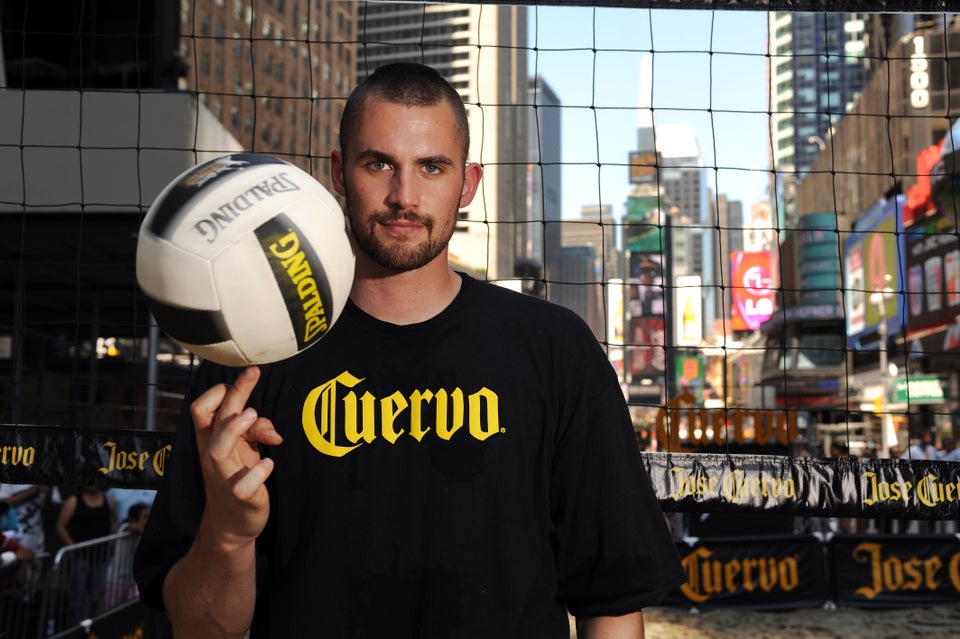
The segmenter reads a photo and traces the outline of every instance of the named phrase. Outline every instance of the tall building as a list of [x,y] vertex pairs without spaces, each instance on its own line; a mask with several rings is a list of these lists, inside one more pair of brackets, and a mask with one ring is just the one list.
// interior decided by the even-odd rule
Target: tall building
[[617,229],[611,204],[600,206],[583,206],[580,219],[558,222],[561,236],[560,260],[548,267],[554,278],[549,281],[547,288],[549,299],[578,313],[591,327],[600,341],[606,339],[607,313],[604,308],[606,285],[610,280],[622,277],[621,258],[617,243]]
[[[856,106],[846,115],[796,191],[801,232],[787,239],[782,246],[795,245],[783,258],[784,292],[800,289],[794,309],[785,305],[781,323],[769,322],[767,363],[777,362],[773,355],[787,340],[794,340],[795,361],[816,361],[816,368],[765,366],[761,377],[764,386],[775,389],[778,402],[788,395],[824,393],[826,379],[835,378],[832,386],[846,391],[827,399],[842,407],[859,407],[882,457],[893,435],[902,447],[922,429],[934,427],[955,437],[958,431],[953,419],[960,407],[953,391],[929,401],[904,403],[889,393],[892,380],[880,355],[898,364],[897,386],[907,377],[917,380],[929,375],[957,384],[959,351],[950,335],[956,330],[957,307],[942,303],[936,291],[954,289],[940,264],[957,248],[956,210],[951,210],[951,199],[928,201],[930,184],[923,184],[928,174],[931,182],[951,171],[952,161],[937,162],[941,141],[949,159],[951,128],[960,117],[960,85],[955,81],[960,47],[960,18],[944,12],[936,15],[902,14],[871,18],[869,48],[873,70]],[[831,239],[832,262],[845,294],[837,296],[833,318],[819,312],[814,323],[804,307],[804,295],[818,292],[803,281],[829,271],[810,257],[820,238]],[[820,357],[843,349],[847,356],[832,372]],[[824,347],[827,329],[836,346]],[[851,235],[833,233],[833,228],[854,230]],[[928,296],[911,293],[935,291],[931,306]],[[886,285],[902,295],[883,295]],[[927,263],[933,266],[929,281],[925,276]],[[820,396],[817,406],[829,406]]]
[[[528,190],[525,223],[518,225],[517,234],[517,257],[539,265],[545,280],[556,279],[551,271],[558,268],[560,258],[562,201],[561,152],[562,131],[561,126],[561,104],[558,96],[542,77],[530,78],[530,104],[528,129],[530,158],[527,168],[527,182]],[[547,285],[548,298],[551,293]]]
[[608,204],[603,206],[586,205],[581,208],[581,217],[575,220],[565,220],[560,224],[561,232],[562,247],[583,246],[593,247],[600,262],[602,281],[623,277],[617,234],[617,222],[613,214],[613,207]]
[[342,102],[356,84],[357,4],[335,0],[264,0],[252,3],[248,0],[183,0],[180,5],[179,56],[187,70],[179,88],[195,93],[245,150],[272,154],[297,164],[330,188],[328,156],[337,143]]
[[656,126],[656,144],[661,163],[660,179],[666,199],[678,209],[672,217],[674,243],[678,245],[671,256],[667,256],[673,261],[673,276],[699,275],[703,284],[704,313],[703,317],[705,338],[713,336],[713,322],[716,316],[717,283],[715,269],[715,262],[719,241],[708,204],[707,171],[692,124],[682,124]]
[[769,16],[769,35],[768,50],[770,55],[769,86],[768,94],[773,165],[781,182],[775,186],[786,210],[781,212],[781,222],[793,219],[795,212],[794,195],[796,183],[804,176],[832,133],[834,126],[855,104],[867,80],[866,23],[864,14],[820,12],[814,13],[786,12],[771,12]]
[[733,333],[729,324],[733,301],[731,293],[731,254],[743,250],[744,242],[744,226],[743,203],[738,200],[730,200],[726,194],[719,194],[714,202],[711,198],[710,207],[716,209],[714,213],[720,230],[716,263],[717,282],[722,282],[723,286],[716,296],[717,306],[715,313],[717,319],[724,319],[726,327],[716,327],[716,332],[729,334]]
[[559,281],[551,283],[557,303],[568,308],[578,314],[590,327],[598,341],[606,341],[607,316],[604,311],[605,301],[603,296],[604,288],[600,280],[601,260],[599,253],[593,246],[578,245],[561,247],[561,259],[556,270]]
[[365,2],[359,5],[357,68],[360,81],[384,63],[416,60],[437,68],[460,92],[466,104],[470,121],[471,159],[484,165],[484,176],[480,189],[472,204],[462,211],[456,233],[450,244],[450,255],[455,262],[495,280],[512,278],[517,254],[517,225],[525,219],[528,193],[527,181],[529,108],[525,104],[529,97],[529,79],[527,71],[527,10],[524,6]]
[[[714,321],[717,316],[717,256],[720,240],[716,231],[715,209],[708,205],[707,171],[693,124],[681,123],[653,126],[653,79],[652,56],[641,58],[638,129],[638,155],[655,157],[657,189],[669,208],[672,227],[672,245],[670,254],[662,257],[670,260],[672,276],[697,275],[701,277],[703,298],[703,337],[712,338],[714,331]],[[673,300],[667,300],[668,307],[672,307]],[[672,282],[666,285],[672,289]]]

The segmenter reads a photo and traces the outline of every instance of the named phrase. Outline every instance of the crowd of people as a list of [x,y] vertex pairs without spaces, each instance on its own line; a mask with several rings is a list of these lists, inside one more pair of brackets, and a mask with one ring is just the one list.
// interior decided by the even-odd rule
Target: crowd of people
[[[36,574],[47,574],[59,550],[65,547],[81,548],[85,543],[90,551],[66,553],[59,568],[69,583],[68,615],[71,622],[87,618],[137,597],[136,585],[132,573],[133,556],[152,504],[154,491],[134,489],[105,489],[95,486],[87,486],[79,490],[28,484],[0,484],[0,591],[22,588],[24,579],[18,568],[32,567],[33,587],[37,587]],[[130,533],[102,543],[95,543],[98,539],[107,538],[119,532]]]
[[[957,522],[950,520],[917,520],[849,518],[813,519],[811,526],[820,532],[910,534],[955,534],[958,529]],[[937,461],[960,462],[960,449],[956,448],[955,440],[948,436],[936,439],[932,430],[925,427],[906,449],[896,445],[891,446],[887,452],[890,459],[899,459],[911,461]],[[839,440],[834,440],[830,447],[830,458],[851,458],[850,446]],[[879,458],[879,452],[873,442],[867,442],[862,457],[867,458]]]

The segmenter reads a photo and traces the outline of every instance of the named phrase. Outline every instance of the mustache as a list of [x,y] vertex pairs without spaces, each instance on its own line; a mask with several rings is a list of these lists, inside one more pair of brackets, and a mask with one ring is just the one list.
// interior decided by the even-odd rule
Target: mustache
[[433,228],[433,222],[432,218],[425,217],[411,211],[386,211],[373,213],[370,219],[372,223],[388,223],[398,221],[412,222],[423,226],[429,230]]

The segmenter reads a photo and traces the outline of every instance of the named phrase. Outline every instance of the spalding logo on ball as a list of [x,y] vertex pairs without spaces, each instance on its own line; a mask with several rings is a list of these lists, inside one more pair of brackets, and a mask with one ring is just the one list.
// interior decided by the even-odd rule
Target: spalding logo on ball
[[241,153],[222,157],[193,167],[176,178],[157,197],[141,224],[137,248],[136,279],[160,328],[175,341],[201,357],[229,366],[270,363],[290,357],[315,344],[329,331],[346,304],[354,276],[355,259],[339,203],[317,180],[292,164],[265,154]]

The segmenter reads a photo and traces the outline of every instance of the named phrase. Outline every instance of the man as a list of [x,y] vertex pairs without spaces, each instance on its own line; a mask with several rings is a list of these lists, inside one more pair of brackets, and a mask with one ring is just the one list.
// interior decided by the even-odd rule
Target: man
[[933,442],[933,434],[930,428],[924,428],[921,432],[919,440],[908,448],[908,454],[907,458],[913,460],[938,460],[940,457],[940,453]]
[[572,313],[543,301],[480,282],[450,269],[446,255],[459,210],[471,203],[481,179],[482,167],[468,161],[468,125],[461,97],[435,71],[417,64],[384,66],[353,92],[342,114],[340,148],[330,156],[334,187],[344,197],[358,264],[351,301],[322,342],[290,360],[237,372],[204,364],[198,374],[197,395],[182,425],[137,555],[136,572],[143,600],[169,610],[177,637],[269,637],[569,637],[567,609],[580,619],[583,637],[642,637],[642,608],[656,603],[686,579],[642,463],[616,376],[588,328]]

